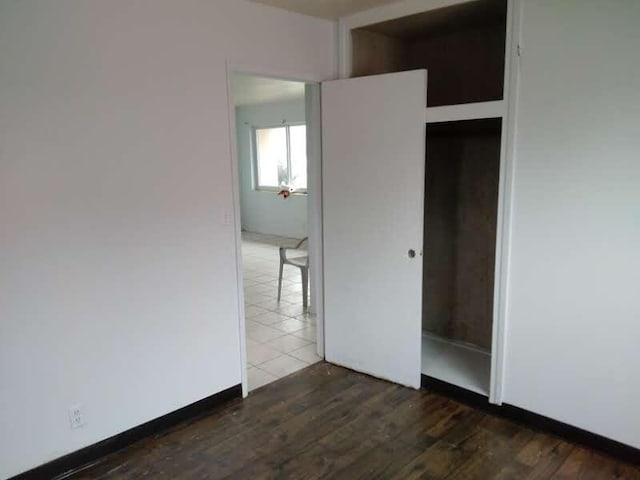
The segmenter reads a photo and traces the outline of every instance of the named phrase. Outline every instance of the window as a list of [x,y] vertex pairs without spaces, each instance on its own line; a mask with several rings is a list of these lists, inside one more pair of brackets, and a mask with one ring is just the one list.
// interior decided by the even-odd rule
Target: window
[[263,128],[255,128],[254,132],[255,136],[254,142],[255,148],[255,188],[265,190],[278,190],[289,187],[299,191],[306,191],[307,183],[306,124]]

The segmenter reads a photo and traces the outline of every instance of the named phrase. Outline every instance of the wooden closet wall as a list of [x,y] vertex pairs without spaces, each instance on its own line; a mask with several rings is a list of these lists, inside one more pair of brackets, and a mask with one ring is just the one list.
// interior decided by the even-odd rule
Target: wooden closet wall
[[492,333],[493,296],[501,127],[501,119],[465,121],[427,125],[425,196],[423,295],[423,329],[444,337],[490,349]]
[[352,77],[362,76],[425,68],[429,71],[427,103],[430,107],[457,104],[499,100],[503,99],[506,18],[506,2],[502,0],[479,0],[468,4],[457,5],[352,30]]

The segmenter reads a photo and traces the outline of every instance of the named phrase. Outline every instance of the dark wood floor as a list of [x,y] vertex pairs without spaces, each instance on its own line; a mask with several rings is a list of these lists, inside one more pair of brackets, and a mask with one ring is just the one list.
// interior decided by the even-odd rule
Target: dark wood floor
[[295,479],[504,479],[640,479],[640,469],[614,460],[603,455],[481,412],[432,393],[408,389],[324,363],[320,363],[260,389],[244,400],[232,401],[210,415],[175,428],[163,435],[143,441],[109,457],[72,478],[78,479]]

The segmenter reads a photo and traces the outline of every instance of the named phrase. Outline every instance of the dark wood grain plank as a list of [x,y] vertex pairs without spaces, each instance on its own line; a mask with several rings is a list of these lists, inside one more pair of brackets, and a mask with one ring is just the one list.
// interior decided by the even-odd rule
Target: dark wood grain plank
[[260,389],[244,400],[232,401],[214,412],[137,443],[76,474],[73,479],[131,480],[254,479],[336,479],[340,480],[369,479],[477,479],[522,480],[545,479],[566,480],[619,479],[640,480],[640,469],[483,412],[436,394],[408,389],[338,367],[320,363]]
[[430,447],[390,478],[397,479],[444,479],[454,471],[474,453],[480,441],[477,425],[486,417],[484,413],[473,411]]
[[259,458],[268,459],[268,464],[276,473],[280,471],[282,462],[288,458],[289,452],[296,452],[345,423],[354,411],[354,407],[363,403],[393,386],[385,382],[373,381],[360,382],[355,377],[353,385],[334,394],[305,405],[295,414],[278,418],[268,424],[267,428],[259,431],[254,429],[232,438],[215,448],[206,450],[207,455],[216,459],[216,478],[221,478],[233,474],[233,478],[252,478],[252,475],[237,472],[250,462],[255,462],[254,467],[261,464]]
[[465,480],[482,480],[495,477],[502,468],[505,462],[509,461],[520,449],[530,441],[534,434],[532,431],[517,426],[512,423],[500,418],[489,416],[478,425],[479,434],[476,438],[478,441],[476,450],[469,459],[451,473],[447,478]]
[[572,451],[573,446],[555,437],[543,433],[537,432],[533,437],[511,461],[505,464],[496,476],[496,480],[529,480],[548,479],[557,471]]
[[392,477],[408,464],[421,455],[443,435],[472,412],[470,408],[437,395],[426,395],[423,408],[419,411],[414,412],[417,418],[411,418],[410,422],[395,436],[387,438],[384,442],[350,462],[348,466],[337,472],[332,474],[330,478],[342,480],[359,479],[384,479]]
[[627,465],[593,451],[580,447],[575,447],[560,468],[553,476],[549,477],[554,480],[599,480],[604,479],[617,480],[640,479],[640,469],[631,465]]

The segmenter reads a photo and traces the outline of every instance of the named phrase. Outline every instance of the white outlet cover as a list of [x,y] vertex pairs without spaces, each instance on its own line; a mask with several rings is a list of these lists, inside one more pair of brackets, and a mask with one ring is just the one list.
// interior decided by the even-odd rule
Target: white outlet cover
[[69,419],[71,428],[74,429],[82,427],[85,425],[84,412],[82,404],[76,404],[69,407]]
[[232,216],[231,212],[227,211],[226,210],[223,214],[223,222],[225,226],[230,226],[232,223]]

